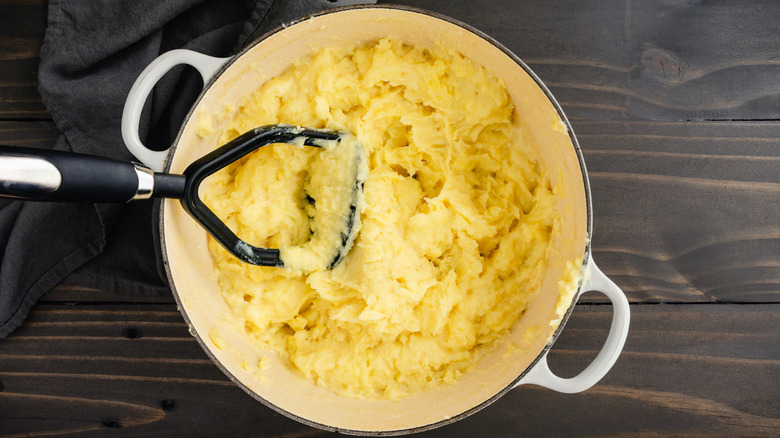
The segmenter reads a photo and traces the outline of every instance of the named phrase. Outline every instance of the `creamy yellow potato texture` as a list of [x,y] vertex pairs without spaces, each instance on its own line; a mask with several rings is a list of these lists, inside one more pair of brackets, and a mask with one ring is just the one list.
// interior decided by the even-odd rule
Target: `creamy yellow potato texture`
[[[384,39],[374,44],[347,49],[323,49],[301,60],[284,73],[266,83],[238,107],[220,141],[225,142],[257,126],[280,123],[353,132],[364,147],[368,166],[362,225],[352,249],[338,267],[306,273],[294,269],[264,268],[240,262],[212,240],[209,247],[217,266],[221,291],[243,330],[313,382],[349,397],[395,399],[456,380],[501,339],[522,315],[544,275],[545,257],[556,220],[553,191],[520,122],[513,119],[513,104],[503,84],[482,67],[455,52],[435,47],[413,47],[396,40]],[[316,212],[306,201],[309,168],[319,150],[285,145],[264,147],[214,177],[203,199],[238,235],[257,246],[274,247],[304,244],[312,233],[311,225]]]

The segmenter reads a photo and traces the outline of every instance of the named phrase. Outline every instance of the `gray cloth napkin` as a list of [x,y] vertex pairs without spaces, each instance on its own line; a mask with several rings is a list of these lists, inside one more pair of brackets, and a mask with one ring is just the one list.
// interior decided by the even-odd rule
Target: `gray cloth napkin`
[[[124,101],[136,77],[156,57],[170,49],[187,48],[214,56],[230,56],[265,33],[292,19],[334,7],[375,1],[347,0],[97,0],[86,2],[49,0],[48,19],[39,68],[39,90],[47,109],[62,133],[52,148],[133,161],[121,138],[120,123]],[[149,296],[170,294],[160,258],[155,201],[143,201],[120,205],[38,203],[1,200],[0,209],[0,339],[20,325],[36,301],[45,293],[64,280],[71,284]],[[141,137],[148,146],[164,149],[173,141],[185,115],[201,90],[201,78],[192,69],[181,67],[173,70],[160,81],[148,99],[141,121]]]

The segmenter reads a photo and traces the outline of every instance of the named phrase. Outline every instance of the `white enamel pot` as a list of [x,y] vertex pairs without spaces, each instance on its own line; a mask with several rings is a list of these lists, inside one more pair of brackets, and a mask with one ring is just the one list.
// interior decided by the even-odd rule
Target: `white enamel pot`
[[[453,48],[490,70],[505,83],[513,100],[517,117],[537,144],[543,168],[551,169],[552,184],[561,187],[558,208],[563,214],[562,234],[553,239],[554,248],[544,280],[521,319],[516,323],[505,341],[524,348],[510,349],[501,344],[477,363],[475,369],[463,375],[457,382],[395,401],[346,399],[313,384],[283,364],[275,355],[252,344],[244,333],[225,324],[229,311],[218,290],[215,268],[207,248],[207,235],[174,200],[163,200],[160,215],[162,249],[169,279],[181,312],[201,346],[227,376],[250,395],[275,410],[308,425],[349,434],[388,435],[416,432],[448,424],[478,411],[519,385],[534,384],[567,393],[582,392],[598,382],[615,363],[625,342],[629,324],[629,307],[625,294],[596,267],[589,252],[592,220],[589,185],[579,145],[564,113],[547,88],[520,59],[490,37],[466,25],[446,17],[414,9],[371,5],[336,9],[301,19],[275,30],[235,56],[227,59],[214,58],[190,51],[176,50],[161,55],[139,76],[127,99],[122,126],[123,136],[130,151],[153,170],[180,173],[187,165],[217,146],[217,138],[227,117],[212,117],[230,112],[242,98],[313,50],[329,46],[352,46],[390,36],[418,46],[442,45]],[[203,76],[205,88],[185,121],[175,143],[168,151],[158,152],[147,149],[138,138],[138,124],[142,106],[153,86],[168,70],[180,63],[194,66]],[[548,369],[546,356],[573,309],[580,294],[593,290],[603,293],[613,302],[612,325],[602,350],[585,370],[573,378],[559,378]],[[570,290],[562,291],[557,283],[573,268],[578,279]],[[198,136],[197,126],[205,117],[212,126],[213,135]],[[262,360],[269,367],[261,372],[256,365]]]

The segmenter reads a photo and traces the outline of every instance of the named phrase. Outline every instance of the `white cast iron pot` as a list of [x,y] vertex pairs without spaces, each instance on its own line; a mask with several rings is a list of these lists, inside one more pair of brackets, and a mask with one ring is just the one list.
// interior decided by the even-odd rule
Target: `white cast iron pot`
[[[153,170],[180,173],[190,163],[216,147],[222,121],[213,119],[215,134],[204,138],[196,135],[196,122],[201,116],[223,111],[290,66],[293,62],[319,48],[330,46],[352,46],[390,36],[414,45],[429,46],[439,44],[453,48],[487,68],[504,81],[513,100],[517,117],[536,141],[544,168],[551,169],[552,183],[563,188],[558,207],[565,214],[562,235],[553,241],[557,255],[550,258],[545,280],[523,317],[516,323],[506,341],[528,347],[514,350],[499,345],[456,383],[396,401],[359,400],[338,396],[303,379],[299,374],[285,366],[274,354],[254,346],[242,332],[224,323],[230,313],[218,290],[215,268],[208,251],[206,234],[185,212],[176,200],[164,200],[160,215],[162,249],[169,280],[182,313],[202,347],[229,378],[255,398],[276,411],[309,425],[350,434],[386,435],[416,432],[447,424],[474,413],[519,385],[534,384],[567,393],[584,391],[599,381],[615,363],[626,339],[629,322],[629,307],[625,294],[596,267],[589,253],[592,217],[588,179],[578,142],[561,108],[541,81],[520,59],[485,34],[449,18],[415,9],[374,5],[335,9],[290,23],[265,36],[232,58],[220,59],[185,50],[175,50],[162,55],[148,66],[137,80],[127,99],[121,128],[128,150]],[[138,136],[139,117],[145,100],[155,83],[172,67],[181,64],[193,65],[203,76],[205,88],[188,116],[174,145],[167,151],[157,152],[144,147]],[[578,376],[564,380],[551,372],[545,358],[582,293],[591,290],[602,292],[613,304],[612,324],[605,345],[594,361]],[[580,287],[568,294],[560,294],[558,284],[566,269],[566,261],[580,260]],[[257,364],[261,358],[271,365],[259,378]]]

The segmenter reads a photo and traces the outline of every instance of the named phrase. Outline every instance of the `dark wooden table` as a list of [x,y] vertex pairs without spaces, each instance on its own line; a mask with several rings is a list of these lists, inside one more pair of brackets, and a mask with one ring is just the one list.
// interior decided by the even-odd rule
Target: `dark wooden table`
[[[593,254],[603,271],[624,289],[631,303],[632,324],[622,357],[602,382],[582,394],[566,395],[534,387],[520,387],[471,417],[422,436],[598,436],[615,435],[780,436],[780,1],[668,1],[595,0],[562,2],[473,0],[466,2],[411,0],[402,2],[449,15],[485,31],[526,61],[549,86],[568,114],[583,147],[593,192],[594,221]],[[326,434],[274,413],[234,386],[205,355],[189,333],[171,297],[144,299],[109,290],[92,290],[64,283],[43,298],[22,327],[0,343],[0,435],[85,435],[87,431],[136,436],[317,436]],[[47,146],[58,136],[36,89],[37,59],[46,21],[46,0],[0,1],[0,144]],[[594,357],[608,331],[611,309],[599,295],[584,296],[550,356],[551,367],[563,375],[574,375]]]

